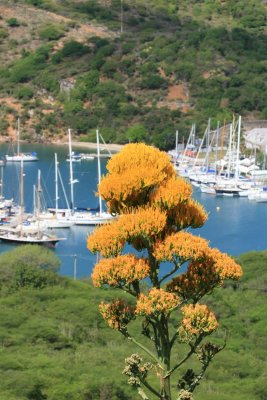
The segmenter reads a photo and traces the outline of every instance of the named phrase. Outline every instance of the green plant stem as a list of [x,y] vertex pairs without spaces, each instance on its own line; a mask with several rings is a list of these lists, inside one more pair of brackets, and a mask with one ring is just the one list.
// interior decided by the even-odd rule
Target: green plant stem
[[143,385],[149,390],[156,396],[160,398],[160,394],[152,387],[151,387],[149,383],[146,382],[146,381],[139,378]]
[[162,370],[164,369],[158,359],[153,353],[140,343],[135,340],[132,336],[130,336],[128,332],[126,333],[122,332],[125,337],[129,340],[133,342],[135,344],[140,348],[146,352],[159,366]]
[[199,337],[198,340],[197,339],[195,343],[191,348],[191,349],[186,356],[171,369],[169,370],[165,376],[165,377],[169,376],[178,368],[185,362],[186,362],[189,357],[194,353],[196,348],[199,344],[202,339],[202,337]]
[[181,264],[176,265],[171,271],[160,279],[159,284],[160,284],[166,279],[172,275],[180,268],[183,263],[179,263]]
[[163,400],[171,400],[170,381],[170,377],[165,372],[169,370],[170,366],[170,358],[171,350],[169,337],[168,324],[168,318],[163,314],[157,324],[159,340],[159,356],[164,366],[164,374],[161,375],[160,385],[161,387],[161,393],[160,398]]
[[202,368],[201,371],[189,387],[189,391],[192,392],[193,392],[196,387],[199,383],[200,381],[203,377],[206,370],[207,369],[210,362],[206,363],[205,363]]
[[138,390],[138,393],[143,400],[149,400],[149,399],[146,394],[141,387],[138,387],[137,392]]

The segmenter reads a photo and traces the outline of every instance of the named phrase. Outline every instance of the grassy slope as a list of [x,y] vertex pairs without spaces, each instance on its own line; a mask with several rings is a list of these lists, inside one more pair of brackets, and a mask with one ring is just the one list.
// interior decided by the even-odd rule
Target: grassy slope
[[[1,322],[0,337],[1,346],[0,355],[0,371],[1,376],[0,395],[1,400],[47,399],[51,400],[128,399],[137,399],[136,394],[126,384],[126,378],[121,373],[124,363],[124,358],[137,351],[118,334],[107,327],[98,312],[97,305],[101,300],[113,297],[111,292],[92,288],[88,282],[73,282],[64,279],[61,285],[40,290],[24,289],[2,297],[0,304],[0,318]],[[218,355],[212,363],[203,382],[196,392],[196,400],[266,400],[266,354],[267,350],[266,323],[267,253],[247,253],[240,257],[245,273],[240,285],[236,288],[229,284],[222,290],[218,290],[208,299],[219,318],[222,330],[226,327],[230,333],[226,349]],[[221,340],[222,333],[218,333],[216,340]]]

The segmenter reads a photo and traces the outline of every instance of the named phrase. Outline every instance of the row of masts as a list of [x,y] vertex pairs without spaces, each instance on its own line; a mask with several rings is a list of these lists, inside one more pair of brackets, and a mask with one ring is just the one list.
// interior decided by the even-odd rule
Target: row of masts
[[[70,185],[70,205],[68,202],[58,165],[57,153],[55,156],[55,207],[46,211],[41,211],[41,195],[42,191],[41,184],[41,171],[38,169],[37,188],[34,184],[33,193],[34,213],[26,217],[24,199],[24,158],[21,159],[20,168],[20,206],[15,208],[18,210],[12,221],[12,225],[0,226],[0,239],[7,241],[28,243],[44,243],[45,237],[51,245],[52,241],[50,235],[43,233],[46,228],[68,228],[74,225],[91,225],[89,226],[99,225],[109,221],[114,217],[108,213],[103,211],[102,200],[99,196],[99,209],[95,212],[86,210],[82,211],[75,208],[74,197],[74,184],[78,182],[74,177],[73,173],[72,156],[71,130],[68,131],[69,137]],[[67,204],[66,209],[59,209],[59,193],[58,188],[59,178]],[[98,164],[98,182],[100,182],[101,176],[101,171],[99,137],[98,129],[96,133]],[[63,239],[53,236],[53,243]],[[25,222],[31,226],[25,228]],[[35,233],[33,238],[33,230]]]
[[[224,158],[222,154],[225,149],[224,145],[225,127],[221,128],[219,123],[214,131],[211,130],[211,122],[209,118],[206,129],[198,147],[195,145],[196,129],[193,123],[187,143],[182,153],[178,151],[178,132],[176,132],[176,145],[174,163],[179,174],[189,179],[194,186],[200,187],[201,191],[211,194],[246,197],[263,201],[267,197],[264,182],[260,182],[256,179],[259,168],[256,164],[256,157],[249,159],[241,159],[240,155],[241,137],[241,115],[228,126],[229,132],[229,137],[228,146]],[[260,170],[258,176],[267,178],[267,171]],[[211,160],[211,153],[215,146],[215,159]],[[248,177],[249,171],[252,176]],[[206,147],[204,150],[204,143],[206,143]],[[248,162],[248,166],[244,165]]]

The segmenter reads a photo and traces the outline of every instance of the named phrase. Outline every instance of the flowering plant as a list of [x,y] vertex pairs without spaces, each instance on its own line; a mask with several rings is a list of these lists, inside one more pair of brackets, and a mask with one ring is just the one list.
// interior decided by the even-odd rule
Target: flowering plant
[[[171,379],[194,353],[200,362],[200,370],[195,372],[189,369],[180,378],[178,386],[178,400],[192,400],[194,391],[202,378],[211,360],[223,348],[204,340],[218,328],[217,316],[202,302],[204,297],[223,284],[225,279],[239,279],[242,275],[242,269],[232,258],[216,249],[210,248],[206,240],[185,231],[187,227],[196,228],[201,227],[207,219],[207,214],[202,206],[191,198],[192,193],[191,186],[177,175],[166,154],[152,147],[141,144],[129,144],[107,164],[108,173],[99,184],[99,193],[106,201],[110,212],[118,213],[117,220],[96,229],[88,239],[88,248],[93,252],[100,252],[103,258],[96,264],[91,278],[95,286],[114,287],[130,294],[134,300],[128,304],[125,300],[115,299],[110,303],[100,303],[100,312],[110,327],[117,330],[134,343],[149,357],[149,362],[141,365],[142,359],[137,353],[127,358],[124,373],[129,377],[128,382],[137,389],[139,395],[145,400],[149,399],[148,392],[162,400],[171,400],[174,390],[171,384]],[[134,338],[129,329],[132,319],[142,319],[142,332],[150,341],[150,345],[145,345]],[[172,359],[173,346],[188,346],[188,353],[179,360]],[[122,254],[127,242],[140,255]],[[157,387],[152,386],[148,378],[152,372],[160,379]],[[145,279],[146,285],[142,284]]]

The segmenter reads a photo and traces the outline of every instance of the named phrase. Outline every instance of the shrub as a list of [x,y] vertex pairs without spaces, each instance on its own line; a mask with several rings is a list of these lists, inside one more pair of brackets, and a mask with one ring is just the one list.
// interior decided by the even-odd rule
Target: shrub
[[16,97],[19,99],[28,99],[32,98],[34,94],[34,90],[29,86],[25,86],[18,88],[15,93]]
[[8,25],[8,26],[13,27],[18,27],[20,25],[17,19],[13,17],[14,18],[11,18],[6,21]]
[[39,34],[40,39],[45,40],[57,40],[63,36],[64,36],[64,32],[62,28],[55,25],[49,24],[40,29]]
[[124,43],[122,46],[122,54],[127,54],[132,52],[135,47],[136,43],[135,45],[135,42],[126,42],[128,43]]
[[8,33],[4,28],[0,27],[0,42],[7,37],[8,37]]
[[105,63],[102,67],[102,71],[107,77],[111,78],[114,74],[116,71],[118,67],[118,63],[116,61],[112,60],[109,60],[105,62]]
[[90,71],[84,75],[83,80],[83,81],[85,85],[88,90],[95,88],[99,82],[100,75],[98,71],[94,70],[91,71]]
[[0,290],[18,289],[22,287],[28,286],[36,288],[42,288],[46,286],[54,284],[59,279],[56,273],[58,270],[60,263],[59,259],[54,254],[54,253],[46,248],[41,247],[37,245],[25,245],[8,252],[2,253],[0,256]]
[[142,80],[140,84],[140,87],[143,89],[149,89],[154,90],[162,88],[166,88],[168,85],[167,81],[165,79],[158,75],[150,75]]
[[61,51],[62,56],[65,57],[79,57],[89,52],[89,48],[81,43],[74,40],[65,43],[65,44]]

